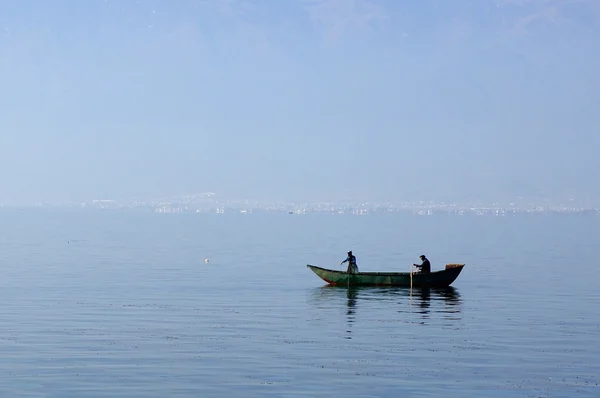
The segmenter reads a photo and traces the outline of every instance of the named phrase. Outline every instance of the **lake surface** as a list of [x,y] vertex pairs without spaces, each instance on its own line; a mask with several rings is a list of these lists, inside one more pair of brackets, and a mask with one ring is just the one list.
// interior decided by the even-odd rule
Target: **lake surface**
[[[0,397],[427,397],[600,397],[600,217],[571,215],[525,215],[508,217],[379,215],[180,214],[0,209]],[[435,271],[450,262],[467,264],[452,289],[434,290],[329,288],[304,266],[308,263],[336,269],[348,250],[354,250],[361,271],[408,271],[420,254],[427,254]]]

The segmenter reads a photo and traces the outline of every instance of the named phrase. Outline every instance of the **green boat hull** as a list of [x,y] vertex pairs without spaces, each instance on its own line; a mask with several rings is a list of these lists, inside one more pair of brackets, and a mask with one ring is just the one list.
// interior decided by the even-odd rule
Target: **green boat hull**
[[353,274],[349,274],[345,271],[331,270],[308,264],[307,267],[328,284],[336,286],[387,286],[410,287],[412,278],[412,287],[448,287],[457,279],[465,264],[447,264],[445,269],[425,274],[417,273],[412,273],[412,277],[410,272],[361,272]]

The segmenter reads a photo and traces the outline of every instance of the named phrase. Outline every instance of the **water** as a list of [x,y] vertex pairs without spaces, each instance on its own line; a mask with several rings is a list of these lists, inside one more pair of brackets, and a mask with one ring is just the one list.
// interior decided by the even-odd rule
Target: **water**
[[[49,210],[5,210],[0,210],[0,396],[7,397],[312,397],[329,396],[360,397],[600,397],[600,340],[599,291],[600,217],[565,215],[529,215],[510,217],[475,217],[380,215],[369,216],[260,214],[189,215]],[[453,261],[467,264],[452,289],[434,290],[328,288],[304,265],[308,263],[337,269],[350,248],[356,254],[360,270],[407,270],[420,254],[427,254],[436,270]]]

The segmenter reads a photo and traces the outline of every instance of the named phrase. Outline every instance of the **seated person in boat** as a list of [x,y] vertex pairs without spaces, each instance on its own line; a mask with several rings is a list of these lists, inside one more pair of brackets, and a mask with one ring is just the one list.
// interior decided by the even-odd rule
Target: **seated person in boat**
[[422,264],[412,264],[421,270],[419,271],[422,273],[430,273],[431,271],[430,261],[427,259],[425,255],[421,255],[420,258],[422,260]]
[[359,273],[356,261],[356,257],[352,254],[352,250],[347,253],[348,257],[339,264],[341,265],[346,262],[348,262],[348,266],[347,271],[349,273]]

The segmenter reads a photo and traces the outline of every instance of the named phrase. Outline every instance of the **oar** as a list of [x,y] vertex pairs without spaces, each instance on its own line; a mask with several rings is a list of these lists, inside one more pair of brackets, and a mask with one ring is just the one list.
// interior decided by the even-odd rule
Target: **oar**
[[[348,264],[347,271],[347,284],[349,290],[350,284],[350,264]],[[340,265],[344,264],[342,263],[344,262],[340,263]]]
[[412,289],[413,281],[412,277],[413,265],[411,265],[410,268],[410,299],[410,303],[412,303]]
[[348,268],[348,279],[347,277],[348,281],[348,285],[347,288],[349,291],[350,287],[350,273]]
[[350,285],[351,271],[350,273],[351,269],[351,265],[349,262],[347,270],[348,276],[348,284],[347,288],[350,289]]

